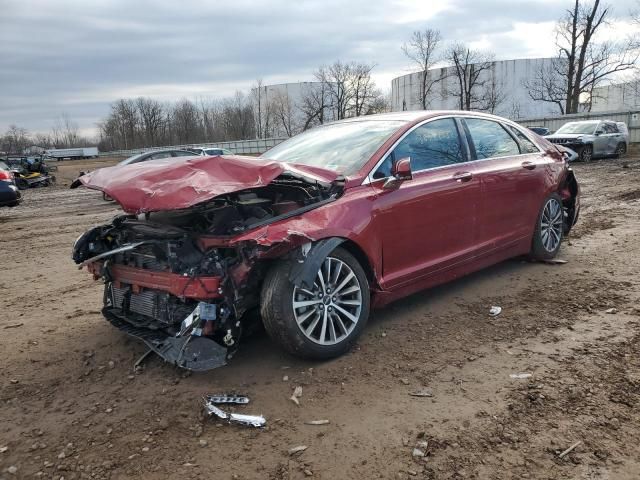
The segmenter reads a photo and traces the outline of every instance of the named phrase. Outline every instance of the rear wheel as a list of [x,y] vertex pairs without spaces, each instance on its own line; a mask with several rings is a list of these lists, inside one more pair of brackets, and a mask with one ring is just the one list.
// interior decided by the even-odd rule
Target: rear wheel
[[24,190],[29,188],[29,184],[25,179],[21,178],[16,178],[15,181],[15,183],[18,189],[20,190]]
[[544,203],[539,215],[533,237],[530,257],[537,260],[546,260],[554,258],[559,251],[563,236],[564,228],[564,212],[561,197],[555,193],[548,197]]
[[585,162],[589,162],[592,160],[593,156],[593,147],[590,145],[585,145],[580,152],[579,156],[581,161]]
[[293,285],[289,279],[289,275],[293,262],[283,262],[277,265],[268,273],[263,285],[261,297],[261,315],[268,334],[288,352],[305,358],[326,359],[338,356],[348,351],[364,329],[369,314],[370,300],[369,286],[364,270],[356,259],[344,249],[337,248],[325,258],[315,277],[313,285],[308,289]]
[[627,147],[626,143],[621,142],[617,147],[615,151],[615,154],[617,157],[621,157],[625,155],[627,151]]

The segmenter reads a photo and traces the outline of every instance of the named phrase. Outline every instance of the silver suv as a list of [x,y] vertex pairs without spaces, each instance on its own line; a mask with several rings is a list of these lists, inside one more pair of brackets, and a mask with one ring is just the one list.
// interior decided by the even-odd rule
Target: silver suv
[[626,154],[628,140],[620,130],[617,123],[609,120],[590,120],[586,121],[570,122],[565,124],[553,134],[545,137],[549,141],[556,144],[560,144],[573,150],[579,155],[579,159],[583,161],[589,161],[593,158],[611,156],[620,156]]

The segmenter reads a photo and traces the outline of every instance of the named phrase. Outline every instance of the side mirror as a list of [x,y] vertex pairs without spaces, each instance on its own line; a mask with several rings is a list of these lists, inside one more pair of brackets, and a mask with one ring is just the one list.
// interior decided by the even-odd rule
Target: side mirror
[[391,169],[391,175],[393,175],[384,182],[383,188],[388,189],[394,188],[400,185],[404,181],[412,179],[412,174],[410,157],[406,157],[401,159],[400,159],[394,163]]
[[595,136],[599,136],[604,133],[602,130],[598,130],[595,132]]

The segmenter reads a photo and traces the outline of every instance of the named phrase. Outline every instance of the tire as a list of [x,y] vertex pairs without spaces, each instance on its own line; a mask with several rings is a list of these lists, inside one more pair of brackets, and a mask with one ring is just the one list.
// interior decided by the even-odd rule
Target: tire
[[[295,287],[288,278],[293,265],[293,261],[284,261],[275,265],[267,274],[262,287],[260,303],[263,323],[269,336],[288,352],[299,357],[317,360],[329,359],[343,354],[351,348],[364,329],[368,319],[370,306],[370,292],[367,277],[361,265],[350,253],[341,248],[337,248],[326,257],[320,269],[324,276],[327,272],[327,262],[329,262],[331,280],[326,282],[327,289],[321,287],[318,274],[312,291]],[[336,297],[329,292],[332,285],[340,288],[344,292],[359,289]],[[299,306],[294,309],[294,302],[304,303],[316,302],[307,306]],[[319,294],[321,298],[309,296],[309,292]],[[344,314],[345,310],[354,320]],[[337,279],[333,278],[337,271]]]
[[579,159],[584,162],[589,162],[592,160],[593,156],[593,149],[592,145],[586,145],[581,150],[579,155]]
[[616,148],[615,153],[616,158],[619,158],[625,155],[627,151],[627,147],[626,143],[622,142],[621,141]]
[[[529,256],[533,259],[538,260],[548,260],[554,258],[557,254],[560,248],[562,242],[564,231],[564,212],[561,198],[558,194],[554,193],[545,199],[537,219],[533,237],[531,251]],[[547,219],[551,216],[551,222]],[[552,207],[555,203],[556,207]]]
[[21,178],[16,178],[15,181],[15,183],[18,189],[21,190],[25,190],[29,188],[29,183],[25,180]]

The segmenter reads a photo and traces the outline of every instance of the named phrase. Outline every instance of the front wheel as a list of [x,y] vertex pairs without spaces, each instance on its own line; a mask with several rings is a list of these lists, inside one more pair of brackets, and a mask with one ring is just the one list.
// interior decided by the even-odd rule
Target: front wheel
[[337,248],[324,259],[314,279],[314,283],[309,289],[293,285],[289,279],[290,270],[294,264],[290,262],[283,262],[273,267],[266,276],[261,293],[261,314],[266,331],[281,347],[290,353],[301,357],[313,359],[326,359],[338,356],[348,351],[362,332],[368,319],[370,304],[370,294],[368,281],[362,266],[350,253],[341,248]]
[[563,236],[564,228],[564,212],[561,197],[554,193],[547,198],[539,214],[532,242],[530,257],[537,260],[548,260],[554,258],[559,251]]
[[593,147],[590,145],[585,145],[580,152],[579,156],[581,161],[585,162],[589,162],[592,160],[593,156]]

